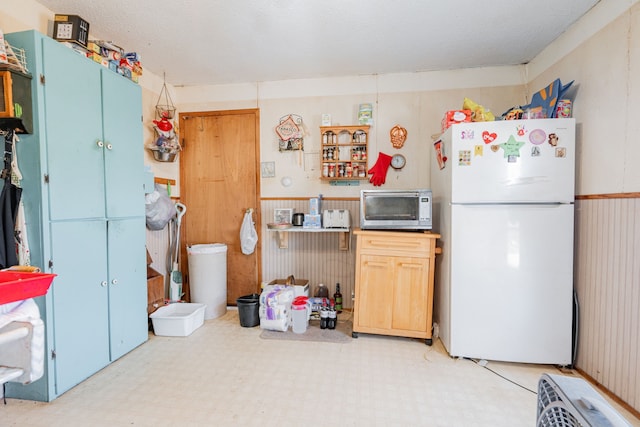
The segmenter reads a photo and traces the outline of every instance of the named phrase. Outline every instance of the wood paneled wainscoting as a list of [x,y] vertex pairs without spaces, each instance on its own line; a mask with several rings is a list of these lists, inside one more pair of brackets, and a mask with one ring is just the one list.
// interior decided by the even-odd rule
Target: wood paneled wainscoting
[[624,404],[638,416],[640,412],[640,193],[576,196],[575,273],[575,284],[579,305],[579,323],[576,368]]
[[[352,294],[354,289],[355,273],[355,238],[351,231],[348,236],[348,250],[339,249],[340,233],[288,232],[288,248],[279,248],[276,232],[268,229],[267,224],[274,222],[274,209],[293,208],[294,212],[309,213],[309,198],[268,199],[264,197],[261,201],[262,228],[258,231],[262,242],[262,281],[267,282],[292,275],[297,279],[309,279],[311,296],[317,285],[323,282],[328,288],[332,297],[336,283],[340,283],[345,308],[353,308]],[[359,199],[325,198],[322,202],[322,209],[343,209],[350,210],[352,229],[359,226]]]

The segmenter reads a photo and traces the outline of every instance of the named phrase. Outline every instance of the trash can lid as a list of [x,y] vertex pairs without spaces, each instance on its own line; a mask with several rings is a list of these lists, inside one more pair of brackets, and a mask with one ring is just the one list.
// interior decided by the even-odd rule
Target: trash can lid
[[227,245],[220,243],[215,243],[211,244],[198,244],[192,245],[187,247],[188,254],[206,254],[226,252],[227,250]]

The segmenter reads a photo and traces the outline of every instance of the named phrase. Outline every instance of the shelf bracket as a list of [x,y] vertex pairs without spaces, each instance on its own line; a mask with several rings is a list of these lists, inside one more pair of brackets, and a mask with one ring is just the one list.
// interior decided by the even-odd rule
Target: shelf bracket
[[342,232],[338,233],[339,235],[339,250],[343,251],[347,251],[349,250],[350,242],[349,233],[348,231],[346,232]]
[[289,233],[285,231],[277,231],[276,233],[277,243],[279,248],[282,249],[288,249],[288,237]]

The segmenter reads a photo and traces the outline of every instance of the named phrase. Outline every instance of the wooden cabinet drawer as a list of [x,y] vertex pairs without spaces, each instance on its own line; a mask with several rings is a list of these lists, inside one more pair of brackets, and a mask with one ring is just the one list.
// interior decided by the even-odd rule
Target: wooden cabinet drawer
[[358,235],[358,248],[361,252],[365,253],[387,255],[395,255],[429,257],[431,253],[434,240],[427,235],[421,233],[391,232],[383,232],[368,232]]

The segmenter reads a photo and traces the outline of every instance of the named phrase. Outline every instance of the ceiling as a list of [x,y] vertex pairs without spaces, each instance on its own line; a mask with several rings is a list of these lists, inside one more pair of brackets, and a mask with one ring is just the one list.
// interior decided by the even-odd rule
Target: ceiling
[[77,14],[90,23],[90,37],[109,40],[129,51],[139,52],[144,68],[157,75],[166,77],[167,83],[178,86],[238,83],[324,77],[411,72],[522,64],[531,60],[600,0],[447,0],[153,0],[104,0],[99,2],[82,0],[36,0],[56,14]]

